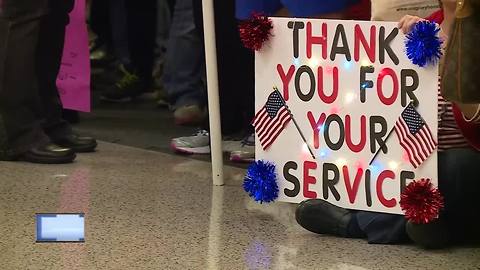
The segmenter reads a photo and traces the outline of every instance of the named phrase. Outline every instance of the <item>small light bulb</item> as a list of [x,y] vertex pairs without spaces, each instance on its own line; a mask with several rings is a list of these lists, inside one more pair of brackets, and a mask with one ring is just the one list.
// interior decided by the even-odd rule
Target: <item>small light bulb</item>
[[322,133],[323,133],[325,128],[325,124],[321,124],[323,125],[319,125],[317,129]]
[[304,143],[302,147],[302,150],[305,152],[309,152],[309,150],[307,144]]
[[361,65],[364,66],[370,66],[371,64],[371,62],[365,59],[361,61]]
[[353,102],[356,96],[354,93],[350,92],[351,93],[347,93],[345,97],[345,100],[344,100],[346,104],[349,104]]
[[300,66],[300,62],[299,58],[294,58],[293,62],[296,67],[299,67]]
[[343,65],[346,70],[349,70],[352,66],[353,65],[352,62],[346,60],[344,63],[344,65]]
[[342,158],[338,158],[340,159],[337,159],[336,164],[340,167],[342,167],[346,165],[347,163],[346,159]]
[[315,58],[312,58],[309,62],[309,66],[312,67],[318,67],[319,65],[319,60]]
[[397,162],[393,161],[392,161],[388,163],[390,164],[389,165],[390,169],[395,170],[399,167],[399,164]]

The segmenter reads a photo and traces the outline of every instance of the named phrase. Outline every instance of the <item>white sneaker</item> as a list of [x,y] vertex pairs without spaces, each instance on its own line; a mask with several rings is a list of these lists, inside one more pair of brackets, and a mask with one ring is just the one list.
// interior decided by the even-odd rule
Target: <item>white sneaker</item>
[[[209,132],[205,130],[199,130],[195,135],[175,138],[171,140],[171,147],[175,152],[185,154],[211,154]],[[229,153],[233,151],[238,150],[240,145],[240,141],[230,140],[222,140],[222,146],[223,152]]]
[[171,140],[171,148],[176,152],[186,154],[210,154],[210,140],[208,131],[204,130],[199,130],[195,135],[175,138]]
[[234,162],[245,163],[249,163],[254,161],[255,159],[255,135],[253,132],[252,134],[243,139],[240,143],[237,143],[237,146],[235,150],[230,152],[230,161]]

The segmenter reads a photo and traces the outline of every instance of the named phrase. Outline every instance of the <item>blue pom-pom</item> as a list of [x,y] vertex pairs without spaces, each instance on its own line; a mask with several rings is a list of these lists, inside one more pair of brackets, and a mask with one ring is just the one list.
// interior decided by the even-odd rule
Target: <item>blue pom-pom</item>
[[256,201],[260,203],[267,202],[272,202],[278,198],[278,194],[279,190],[278,188],[277,181],[276,166],[272,163],[267,161],[260,160],[251,164],[248,169],[247,173],[245,177],[243,186],[245,191]]
[[440,29],[437,24],[427,21],[420,21],[415,25],[410,33],[406,37],[406,52],[408,57],[412,62],[412,63],[421,67],[432,64],[435,65],[442,55],[441,46],[443,42],[438,36]]

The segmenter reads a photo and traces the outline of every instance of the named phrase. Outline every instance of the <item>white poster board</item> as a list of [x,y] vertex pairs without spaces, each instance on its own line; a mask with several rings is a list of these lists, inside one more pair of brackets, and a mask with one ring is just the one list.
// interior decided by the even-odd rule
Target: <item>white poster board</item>
[[399,204],[401,191],[412,180],[428,178],[437,184],[437,155],[436,150],[417,169],[412,166],[394,131],[386,142],[387,152],[380,152],[373,163],[369,164],[385,138],[394,127],[405,108],[413,100],[418,100],[417,110],[431,131],[433,138],[437,141],[437,109],[438,67],[432,66],[421,68],[412,64],[405,54],[405,38],[394,22],[369,22],[287,18],[272,18],[274,27],[271,38],[256,55],[256,112],[262,110],[275,85],[279,89],[314,154],[314,160],[293,121],[289,122],[270,147],[264,150],[257,137],[256,146],[256,159],[271,161],[276,165],[279,185],[279,201],[297,203],[309,198],[320,198],[345,208],[397,214],[402,214]]

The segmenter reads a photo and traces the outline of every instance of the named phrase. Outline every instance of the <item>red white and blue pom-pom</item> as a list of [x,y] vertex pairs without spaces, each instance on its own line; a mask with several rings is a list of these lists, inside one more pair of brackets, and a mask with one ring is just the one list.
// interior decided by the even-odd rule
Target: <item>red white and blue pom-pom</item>
[[421,21],[416,23],[410,33],[406,36],[406,40],[405,44],[406,48],[406,54],[413,64],[423,67],[430,65],[434,65],[438,62],[442,55],[441,46],[443,42],[438,35],[440,29],[437,24],[427,21]]
[[249,167],[246,175],[244,179],[243,187],[246,192],[256,201],[260,203],[267,203],[275,201],[278,197],[278,193],[279,191],[277,181],[276,167],[273,163],[266,161],[260,160],[252,163]]
[[406,219],[416,224],[427,224],[437,219],[444,206],[444,199],[439,190],[432,184],[430,179],[422,179],[411,182],[405,189],[401,195],[400,205],[405,214]]
[[245,47],[252,50],[259,51],[263,46],[265,42],[269,40],[271,36],[271,32],[273,28],[273,24],[271,20],[265,15],[260,13],[253,13],[250,19],[240,23],[239,27],[240,37],[242,42]]

